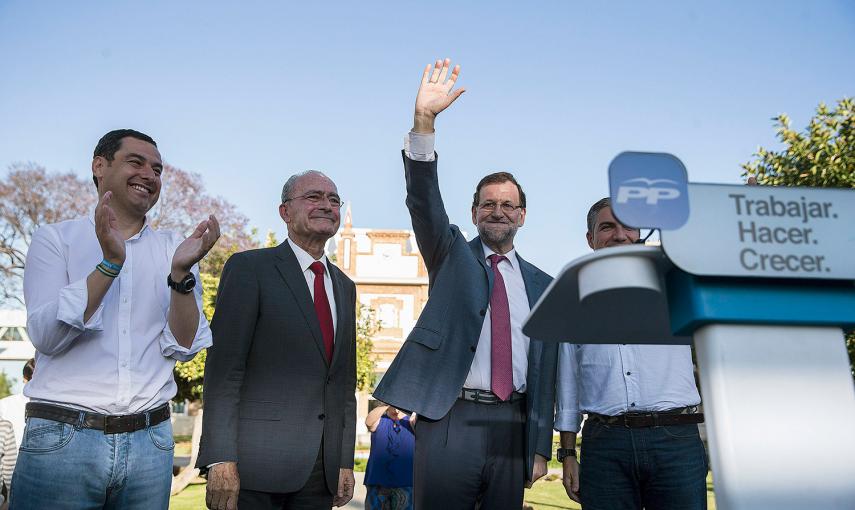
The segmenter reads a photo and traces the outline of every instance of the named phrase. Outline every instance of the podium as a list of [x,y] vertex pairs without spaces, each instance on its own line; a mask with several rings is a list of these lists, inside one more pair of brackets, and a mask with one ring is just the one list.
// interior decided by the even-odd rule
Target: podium
[[855,328],[855,282],[851,279],[777,278],[773,276],[693,275],[676,266],[667,253],[670,233],[663,233],[663,247],[637,245],[602,249],[572,261],[558,275],[531,312],[523,328],[524,334],[546,341],[588,343],[695,344],[717,505],[722,510],[855,509],[855,391],[845,348],[844,331]]

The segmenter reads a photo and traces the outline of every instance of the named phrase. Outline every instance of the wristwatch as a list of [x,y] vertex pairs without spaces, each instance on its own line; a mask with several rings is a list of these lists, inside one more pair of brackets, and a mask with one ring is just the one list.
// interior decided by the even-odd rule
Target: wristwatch
[[172,289],[177,292],[181,294],[188,294],[194,290],[196,284],[196,280],[192,272],[190,272],[183,278],[178,282],[173,281],[170,274],[168,274],[167,279],[167,285]]
[[562,463],[566,457],[576,457],[576,452],[575,448],[558,448],[556,454],[557,452],[557,460]]

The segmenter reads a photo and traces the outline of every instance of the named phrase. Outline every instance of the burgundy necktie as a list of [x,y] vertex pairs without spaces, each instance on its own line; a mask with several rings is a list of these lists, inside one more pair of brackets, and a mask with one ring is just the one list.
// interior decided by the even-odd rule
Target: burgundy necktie
[[490,299],[491,335],[491,389],[503,402],[509,398],[513,390],[512,352],[510,314],[508,298],[503,278],[498,266],[499,262],[508,259],[503,255],[493,254],[489,256],[494,276],[494,282]]
[[332,358],[334,341],[334,329],[330,307],[324,284],[324,275],[325,267],[321,262],[315,261],[310,266],[311,271],[315,274],[314,285],[314,305],[319,322],[322,334],[324,346],[328,362],[331,362]]

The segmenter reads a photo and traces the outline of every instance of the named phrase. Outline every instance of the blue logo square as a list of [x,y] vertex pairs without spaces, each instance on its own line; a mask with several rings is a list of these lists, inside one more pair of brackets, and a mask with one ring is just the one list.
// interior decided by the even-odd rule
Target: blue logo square
[[665,230],[676,230],[685,224],[689,216],[688,184],[687,171],[681,161],[672,154],[663,153],[623,152],[612,161],[609,168],[610,195],[613,213],[623,223],[629,226],[640,228],[657,228]]

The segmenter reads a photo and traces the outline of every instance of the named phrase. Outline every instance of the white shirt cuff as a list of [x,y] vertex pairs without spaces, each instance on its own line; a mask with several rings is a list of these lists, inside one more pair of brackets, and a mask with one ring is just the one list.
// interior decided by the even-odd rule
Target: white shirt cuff
[[202,310],[202,286],[199,284],[193,292],[199,312],[199,323],[196,327],[196,334],[193,338],[193,342],[189,349],[180,345],[169,327],[169,312],[167,311],[166,327],[163,329],[163,333],[160,337],[160,353],[166,358],[171,358],[177,361],[190,361],[198,352],[211,346],[213,343],[211,332],[211,328]]
[[416,161],[435,161],[435,133],[423,134],[410,131],[404,141],[404,152],[409,159]]
[[57,303],[57,320],[63,322],[76,329],[84,331],[103,331],[103,327],[102,318],[104,306],[103,301],[92,315],[88,321],[84,323],[84,316],[88,302],[88,296],[87,277],[67,285],[60,290]]

